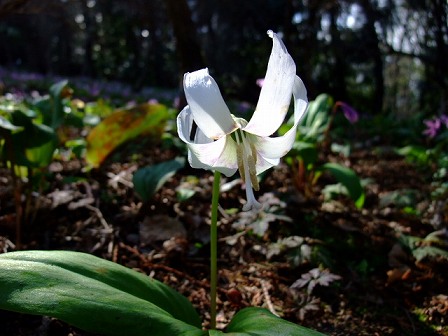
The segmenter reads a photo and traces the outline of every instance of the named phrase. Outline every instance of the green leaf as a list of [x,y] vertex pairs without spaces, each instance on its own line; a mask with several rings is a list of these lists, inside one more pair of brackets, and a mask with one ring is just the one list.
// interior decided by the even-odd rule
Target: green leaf
[[288,335],[295,336],[323,336],[323,334],[287,321],[277,317],[265,309],[257,307],[250,307],[239,311],[232,319],[226,329],[225,333],[215,331],[209,333],[213,336],[225,335],[238,336],[284,336]]
[[321,118],[322,113],[327,115],[333,105],[333,101],[332,97],[327,94],[319,94],[313,101],[309,102],[308,109],[301,124],[305,126],[310,126],[316,123],[316,120]]
[[[423,259],[432,257],[437,258],[443,258],[448,260],[448,251],[445,249],[446,247],[445,241],[438,238],[438,234],[440,234],[440,231],[434,231],[426,236],[424,239],[419,237],[402,234],[398,237],[400,243],[410,250],[412,254],[417,261],[422,261]],[[432,244],[437,244],[441,247],[431,245]]]
[[329,121],[329,114],[333,105],[333,101],[332,97],[327,94],[320,94],[316,99],[308,104],[307,111],[304,117],[299,125],[300,138],[311,140],[320,140],[317,138],[321,137],[327,128]]
[[75,139],[69,140],[65,142],[65,146],[68,148],[73,152],[76,157],[81,158],[83,157],[83,154],[86,148],[86,142],[84,138],[79,138],[81,139]]
[[147,201],[153,197],[156,192],[160,189],[167,180],[175,174],[175,172],[184,166],[185,162],[184,158],[177,158],[177,159],[164,162],[155,165],[142,168],[136,171],[133,176],[133,182],[135,190],[139,194],[143,201]]
[[381,194],[379,197],[379,206],[384,207],[393,205],[399,208],[411,207],[417,205],[417,198],[419,191],[414,189],[404,189],[396,190]]
[[43,123],[54,129],[58,128],[64,121],[65,115],[63,102],[64,98],[70,90],[68,87],[68,80],[64,80],[59,82],[52,85],[49,89],[49,97],[45,97],[34,104],[34,109],[38,110],[42,113],[43,119]]
[[133,335],[137,336],[158,335],[178,335],[199,336],[204,334],[199,317],[189,301],[171,288],[156,280],[120,265],[88,254],[68,251],[24,251],[0,254],[0,309],[4,309],[24,313],[52,316],[87,331],[107,335]]
[[54,130],[45,125],[36,123],[25,118],[22,114],[18,119],[23,121],[23,130],[13,133],[10,139],[5,142],[5,148],[12,148],[12,150],[6,150],[6,158],[8,160],[16,165],[28,167],[46,167],[51,162],[57,142],[57,136]]
[[180,202],[183,202],[193,197],[196,192],[195,190],[188,188],[177,188],[176,191],[177,200]]
[[322,189],[322,193],[324,196],[324,200],[326,201],[334,199],[338,196],[341,195],[350,196],[346,187],[341,183],[338,183],[334,184],[327,185]]
[[321,166],[319,170],[327,170],[335,177],[337,181],[341,183],[347,188],[349,195],[355,203],[357,208],[361,208],[364,204],[365,196],[364,190],[361,184],[361,181],[357,174],[351,169],[347,167],[342,166],[336,163],[326,163]]
[[19,131],[23,129],[23,127],[17,126],[13,124],[8,120],[2,116],[0,116],[0,129],[6,131],[10,132],[14,132]]
[[313,165],[317,162],[318,156],[318,152],[315,144],[309,143],[310,142],[299,141],[295,141],[292,149],[288,155],[300,156],[300,157],[304,162],[305,167],[308,167],[309,165]]
[[346,157],[349,157],[350,155],[351,149],[351,145],[349,144],[344,144],[332,143],[331,146],[331,151],[334,153],[339,153]]
[[409,146],[402,147],[397,149],[396,152],[400,155],[405,156],[407,160],[411,162],[415,162],[419,164],[423,164],[423,165],[428,163],[430,157],[429,152],[429,150],[423,146],[413,145],[407,145]]
[[54,137],[54,141],[49,141],[38,147],[29,147],[25,149],[25,155],[30,167],[38,168],[42,168],[46,167],[51,163],[53,159],[53,155],[56,149],[56,134]]
[[64,109],[63,102],[64,96],[64,92],[68,87],[68,80],[64,80],[59,82],[52,85],[49,90],[50,95],[51,113],[49,122],[45,123],[54,129],[55,129],[61,125],[64,121],[65,114]]
[[424,239],[414,236],[407,235],[403,234],[400,234],[398,238],[398,239],[400,243],[411,251],[417,248],[419,243]]
[[167,107],[160,104],[142,104],[129,109],[118,110],[114,113],[106,118],[94,128],[92,130],[87,137],[87,146],[86,159],[89,164],[94,167],[98,167],[111,152],[121,144],[142,134],[148,135],[156,139],[160,139],[165,127],[165,123],[169,115]]
[[426,258],[430,257],[439,258],[443,258],[447,260],[448,260],[448,251],[445,250],[438,247],[432,246],[422,246],[411,251],[413,255],[417,261],[421,261]]

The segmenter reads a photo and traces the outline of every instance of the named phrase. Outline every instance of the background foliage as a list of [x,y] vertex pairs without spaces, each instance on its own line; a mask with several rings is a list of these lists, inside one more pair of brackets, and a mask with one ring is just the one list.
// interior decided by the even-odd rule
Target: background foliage
[[144,85],[172,87],[179,85],[182,73],[207,66],[229,96],[254,102],[259,94],[255,82],[257,78],[263,77],[271,42],[264,33],[269,29],[281,32],[286,45],[296,61],[299,74],[307,85],[311,99],[324,91],[338,100],[346,101],[365,114],[390,113],[402,119],[420,112],[429,115],[445,113],[448,94],[448,31],[447,18],[448,6],[446,0],[268,0],[244,1],[193,0],[132,0],[124,2],[113,0],[0,0],[0,66],[47,74],[78,75],[129,82],[137,90]]

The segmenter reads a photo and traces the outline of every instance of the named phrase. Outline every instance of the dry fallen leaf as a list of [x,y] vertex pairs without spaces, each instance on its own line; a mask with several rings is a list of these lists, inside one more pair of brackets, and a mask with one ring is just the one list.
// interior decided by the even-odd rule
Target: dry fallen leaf
[[139,227],[140,241],[141,245],[146,245],[151,244],[157,242],[163,242],[169,240],[174,237],[185,238],[187,235],[186,229],[180,221],[174,218],[170,217],[166,215],[155,215],[153,216],[147,217],[140,223]]

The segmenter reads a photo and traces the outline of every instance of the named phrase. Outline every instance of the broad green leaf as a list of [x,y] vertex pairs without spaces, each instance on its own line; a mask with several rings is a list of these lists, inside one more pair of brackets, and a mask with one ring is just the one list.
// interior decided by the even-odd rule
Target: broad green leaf
[[48,166],[52,161],[54,153],[56,149],[56,136],[55,134],[54,141],[50,141],[38,147],[29,147],[25,149],[25,156],[29,163],[30,167],[43,168]]
[[322,189],[322,193],[324,196],[324,200],[326,201],[331,200],[336,198],[336,196],[341,195],[350,196],[346,187],[341,183],[338,183],[334,184],[327,185]]
[[12,122],[14,125],[21,126],[25,126],[26,124],[31,122],[31,120],[37,118],[38,114],[33,110],[23,107],[21,108],[15,109],[11,114]]
[[331,151],[334,153],[339,153],[346,157],[349,157],[351,152],[351,145],[347,143],[347,144],[342,145],[342,144],[335,143],[331,143]]
[[142,168],[136,171],[133,176],[133,181],[134,187],[138,194],[139,194],[143,201],[147,201],[153,197],[155,193],[159,190],[168,179],[175,174],[176,171],[183,167],[185,163],[183,158],[177,158],[177,159],[164,162],[155,165]]
[[164,130],[165,123],[168,117],[168,110],[166,106],[159,104],[142,104],[129,109],[118,110],[114,113],[106,118],[94,128],[92,130],[87,137],[87,146],[86,159],[89,164],[94,167],[98,167],[111,152],[121,144],[142,134],[145,134],[159,140]]
[[68,86],[68,80],[64,80],[59,82],[52,85],[49,90],[50,95],[51,111],[51,121],[48,125],[55,129],[61,125],[64,121],[65,116],[63,99],[70,95],[72,90]]
[[292,155],[297,156],[298,156],[303,160],[306,167],[315,164],[318,158],[318,152],[315,144],[303,141],[295,141],[293,145],[293,147],[290,153],[288,156]]
[[321,166],[319,170],[327,170],[335,177],[337,181],[344,185],[347,189],[350,196],[355,203],[357,208],[361,208],[364,204],[365,196],[364,190],[361,184],[361,181],[357,174],[351,169],[340,165],[336,163],[326,163]]
[[[438,239],[437,236],[440,232],[436,231],[431,233],[424,238],[419,238],[419,237],[401,234],[398,238],[401,243],[407,248],[411,251],[414,257],[418,262],[428,257],[443,258],[448,260],[448,250],[441,247],[446,247],[445,242]],[[434,244],[434,246],[429,244]],[[436,246],[439,245],[440,247]]]
[[49,97],[45,97],[34,104],[34,108],[39,110],[43,116],[43,123],[49,126],[54,129],[58,128],[64,121],[65,116],[64,107],[63,101],[65,97],[69,95],[71,90],[68,86],[68,80],[64,80],[59,82],[52,85],[49,89]]
[[212,336],[228,335],[231,336],[308,336],[324,336],[324,334],[318,332],[298,325],[287,321],[277,317],[265,309],[257,307],[250,307],[240,311],[234,316],[224,332],[215,331],[208,333]]
[[417,204],[417,198],[419,191],[415,189],[405,188],[407,189],[402,189],[396,190],[379,195],[379,203],[380,207],[384,207],[393,205],[399,208],[402,208],[414,206]]
[[413,250],[420,244],[423,239],[418,237],[402,234],[400,234],[398,238],[398,239],[402,245],[403,245],[410,250]]
[[10,132],[14,132],[19,131],[23,129],[23,127],[17,126],[13,124],[8,120],[2,116],[0,116],[0,129],[6,131]]
[[306,113],[301,123],[301,125],[305,126],[310,127],[322,118],[322,114],[328,115],[330,110],[333,105],[333,98],[327,94],[321,94],[316,97],[314,101],[309,102]]
[[12,134],[10,141],[7,139],[4,147],[9,148],[12,146],[12,151],[8,150],[6,152],[7,161],[8,160],[16,165],[30,167],[45,167],[51,162],[57,142],[57,136],[54,130],[47,126],[42,124],[37,124],[31,121],[24,123],[23,130]]
[[137,336],[158,335],[179,335],[198,336],[203,335],[199,318],[191,304],[187,299],[166,285],[145,275],[109,261],[84,253],[65,251],[24,251],[0,254],[0,308],[18,312],[56,317],[86,331],[108,335],[133,335]]
[[95,126],[99,124],[101,120],[101,119],[99,116],[91,114],[87,114],[83,119],[83,123],[88,126]]
[[75,139],[69,140],[65,142],[65,146],[70,149],[71,149],[74,154],[79,158],[83,157],[83,154],[86,148],[86,142],[84,138],[80,139]]
[[90,115],[102,117],[103,118],[110,115],[114,112],[112,107],[104,100],[104,99],[100,98],[96,101],[87,103],[85,107],[85,111],[86,115]]
[[186,188],[177,188],[176,191],[177,200],[180,202],[183,202],[193,197],[196,192],[194,189]]
[[430,158],[430,151],[426,148],[423,146],[413,145],[410,145],[396,149],[396,152],[400,155],[405,156],[407,160],[411,162],[415,162],[419,164],[427,164]]
[[318,138],[322,136],[326,129],[329,121],[329,116],[331,109],[333,105],[333,101],[332,97],[327,94],[320,94],[316,99],[312,101],[308,104],[307,111],[304,116],[304,117],[299,125],[299,138],[307,139],[312,140],[319,140]]
[[447,260],[448,260],[448,251],[438,247],[434,246],[422,246],[411,251],[413,255],[417,261],[421,261],[426,258],[430,257],[439,258],[443,258]]

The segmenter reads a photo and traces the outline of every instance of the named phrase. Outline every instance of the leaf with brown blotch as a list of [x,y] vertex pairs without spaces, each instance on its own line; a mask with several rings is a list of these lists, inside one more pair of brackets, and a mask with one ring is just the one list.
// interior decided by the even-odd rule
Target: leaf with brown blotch
[[87,137],[87,145],[86,160],[89,165],[93,167],[99,167],[108,155],[121,144],[142,134],[159,139],[163,133],[166,120],[168,119],[168,111],[167,107],[161,104],[152,104],[146,103],[127,109],[120,109],[115,112],[93,128]]

